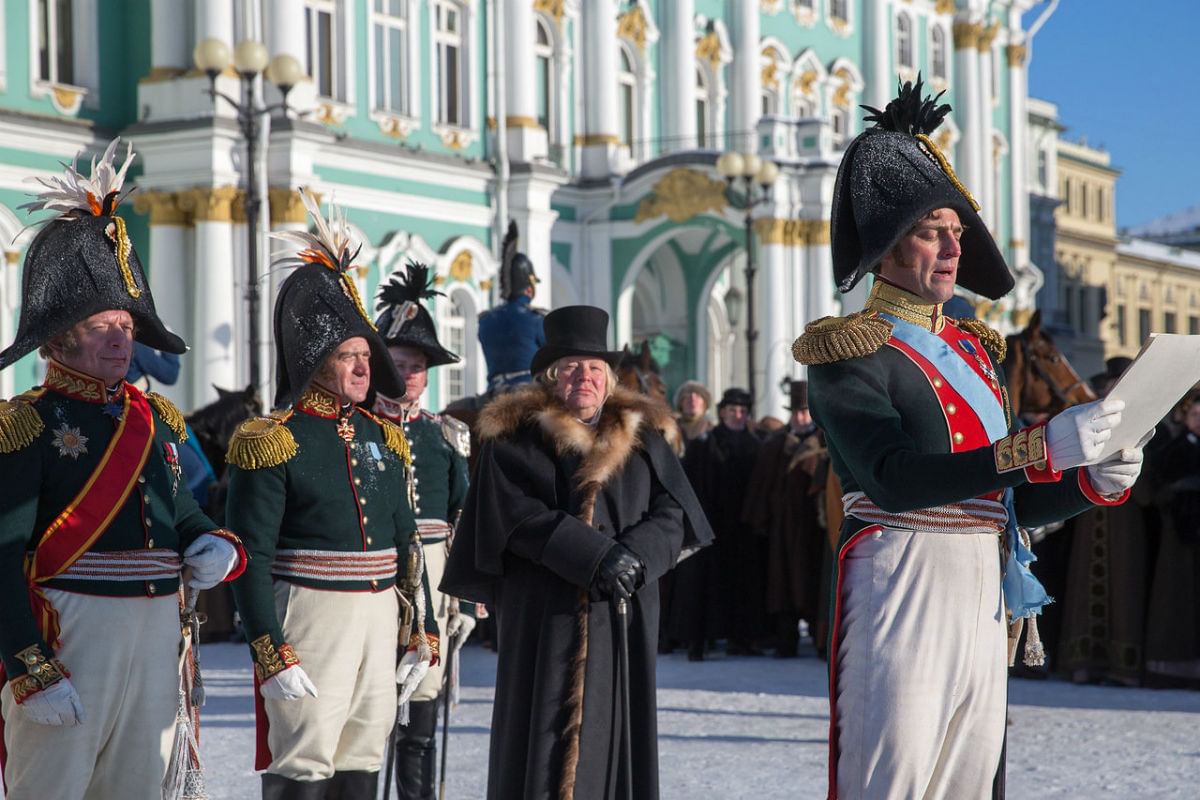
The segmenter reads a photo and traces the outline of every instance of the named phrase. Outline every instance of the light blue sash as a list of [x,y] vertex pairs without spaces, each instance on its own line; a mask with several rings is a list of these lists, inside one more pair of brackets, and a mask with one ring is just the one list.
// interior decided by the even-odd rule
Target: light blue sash
[[[972,367],[944,340],[927,330],[889,314],[879,314],[893,324],[893,335],[930,362],[979,417],[992,443],[1009,434],[1004,411],[992,390]],[[1015,618],[1041,612],[1043,606],[1053,601],[1028,567],[1037,558],[1021,541],[1017,531],[1012,489],[1005,489],[1002,501],[1008,511],[1007,538],[1009,554],[1005,565],[1002,585],[1006,604]]]

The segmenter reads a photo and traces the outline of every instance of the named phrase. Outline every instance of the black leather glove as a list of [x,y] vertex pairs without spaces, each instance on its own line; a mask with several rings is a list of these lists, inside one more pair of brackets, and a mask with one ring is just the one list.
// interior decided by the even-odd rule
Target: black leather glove
[[644,581],[645,567],[639,558],[623,545],[617,543],[612,546],[599,563],[593,581],[593,587],[606,597],[620,597],[628,600]]

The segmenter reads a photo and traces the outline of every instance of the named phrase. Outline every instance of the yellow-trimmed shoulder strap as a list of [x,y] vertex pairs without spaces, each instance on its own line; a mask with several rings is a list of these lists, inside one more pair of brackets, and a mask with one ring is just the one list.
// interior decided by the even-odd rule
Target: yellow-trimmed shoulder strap
[[845,317],[824,317],[808,324],[804,333],[794,342],[792,350],[795,361],[807,366],[831,363],[872,354],[880,349],[890,338],[893,327],[891,323],[867,311],[860,311]]
[[443,437],[453,449],[465,458],[469,458],[471,449],[470,436],[470,429],[468,425],[460,420],[444,413],[438,419]]
[[44,392],[41,388],[28,391],[9,400],[0,400],[0,453],[13,453],[28,446],[44,431],[44,424],[34,405]]
[[1007,353],[1007,342],[1001,334],[983,322],[977,319],[966,318],[955,320],[957,327],[976,336],[984,346],[992,352],[995,356],[997,363],[1003,362]]
[[399,456],[407,466],[412,464],[412,457],[409,443],[401,427],[384,418],[363,410],[363,414],[374,421],[380,426],[384,439],[385,446]]
[[181,443],[187,440],[188,436],[183,414],[171,401],[162,395],[152,391],[146,393],[146,397],[157,414],[173,432]]
[[226,457],[228,463],[249,470],[278,466],[294,457],[298,452],[298,446],[292,433],[285,424],[293,415],[292,409],[273,412],[265,417],[254,417],[240,424],[230,441]]

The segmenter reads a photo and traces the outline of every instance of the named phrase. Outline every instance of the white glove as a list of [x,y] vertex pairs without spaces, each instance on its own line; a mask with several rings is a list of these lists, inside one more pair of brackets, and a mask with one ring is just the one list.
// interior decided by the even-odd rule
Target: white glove
[[64,678],[50,686],[27,697],[19,706],[29,720],[39,724],[53,726],[76,726],[84,721],[84,715],[80,698],[69,679]]
[[1092,487],[1098,492],[1104,495],[1119,495],[1134,485],[1142,468],[1143,453],[1141,448],[1125,448],[1105,462],[1086,467]]
[[1046,444],[1053,470],[1062,471],[1093,462],[1098,459],[1105,443],[1111,438],[1112,432],[1121,422],[1121,412],[1125,406],[1125,402],[1115,399],[1104,399],[1068,408],[1051,419],[1046,430]]
[[469,637],[476,626],[476,620],[466,613],[457,613],[450,618],[447,624],[447,630],[446,637],[455,649],[460,648]]
[[396,669],[396,681],[399,686],[397,703],[402,705],[408,701],[430,669],[430,659],[420,660],[418,650],[407,650]]
[[188,585],[193,588],[202,590],[211,588],[219,583],[234,569],[238,561],[237,549],[227,540],[212,534],[202,534],[184,551],[183,563],[192,570]]
[[294,665],[283,670],[262,683],[260,691],[264,699],[277,700],[294,700],[309,696],[316,698],[318,694],[316,688],[300,665]]

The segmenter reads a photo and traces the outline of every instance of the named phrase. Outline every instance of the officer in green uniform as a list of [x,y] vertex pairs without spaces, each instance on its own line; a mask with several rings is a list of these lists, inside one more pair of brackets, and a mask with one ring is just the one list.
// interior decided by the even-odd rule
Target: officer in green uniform
[[[1014,281],[972,199],[930,136],[950,108],[922,97],[920,80],[867,120],[877,123],[848,145],[835,183],[832,220],[832,251],[837,284],[846,292],[868,272],[878,273],[865,309],[855,314],[812,322],[793,348],[798,360],[807,365],[813,418],[826,434],[831,460],[843,487],[844,522],[837,559],[830,649],[831,707],[830,798],[937,796],[971,798],[989,797],[1000,761],[1005,732],[1006,668],[1012,656],[1004,622],[1034,616],[1048,599],[1027,566],[1033,557],[1018,534],[1017,523],[1033,526],[1067,518],[1095,504],[1121,504],[1140,469],[1141,449],[1123,451],[1098,464],[1124,405],[1114,400],[1077,406],[1042,424],[1020,430],[1011,418],[1003,375],[1004,338],[977,320],[949,320],[941,311],[957,285],[994,300],[1010,292]],[[1028,639],[1027,659],[1037,659],[1036,639]]]
[[[431,289],[427,267],[410,263],[403,277],[396,277],[381,289],[376,323],[405,386],[399,399],[377,393],[373,411],[401,426],[410,443],[414,476],[413,500],[438,627],[445,633],[446,649],[461,647],[474,626],[474,603],[460,603],[438,590],[453,533],[467,493],[470,432],[466,425],[453,417],[436,415],[420,407],[420,400],[428,382],[428,369],[459,361],[459,357],[440,345],[432,317],[421,301],[441,294]],[[408,725],[398,725],[395,736],[396,756],[395,772],[399,800],[434,800],[438,700],[442,692],[446,660],[428,670],[412,693],[410,707]]]
[[5,752],[4,775],[8,798],[102,798],[161,797],[170,759],[180,692],[180,569],[189,568],[191,589],[208,588],[240,570],[245,557],[236,538],[202,514],[185,483],[178,455],[186,435],[182,415],[166,398],[142,392],[124,380],[136,341],[167,352],[185,353],[186,345],[159,322],[143,270],[118,212],[124,174],[133,158],[131,147],[120,170],[114,162],[118,141],[113,141],[87,179],[70,166],[65,177],[42,182],[46,189],[28,208],[57,210],[31,243],[24,266],[21,316],[15,342],[0,355],[2,369],[36,349],[50,360],[43,384],[0,404],[0,650],[6,682],[0,694]]
[[[403,395],[403,386],[382,341],[363,308],[349,271],[356,251],[343,218],[323,219],[313,197],[302,191],[317,233],[289,232],[274,235],[301,248],[299,255],[276,264],[297,267],[282,285],[273,316],[277,364],[276,412],[242,423],[231,442],[227,523],[243,536],[251,563],[233,588],[255,664],[256,699],[261,701],[257,768],[263,769],[263,798],[374,798],[386,742],[396,715],[396,662],[398,641],[409,643],[403,662],[410,667],[437,659],[437,638],[411,505],[410,448],[401,428],[359,407],[371,389],[390,395]],[[401,616],[415,627],[411,638],[401,631]]]

